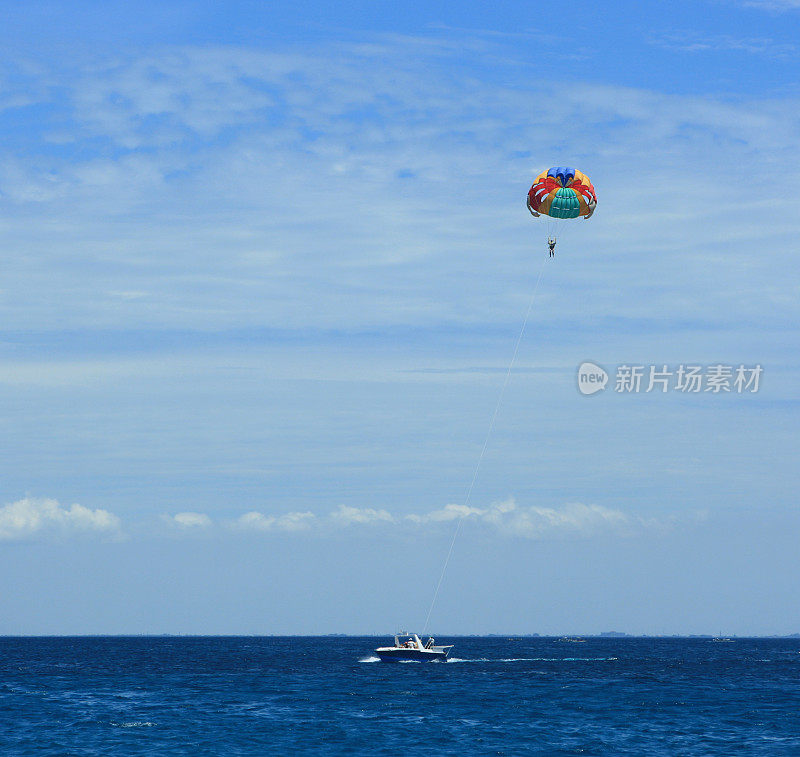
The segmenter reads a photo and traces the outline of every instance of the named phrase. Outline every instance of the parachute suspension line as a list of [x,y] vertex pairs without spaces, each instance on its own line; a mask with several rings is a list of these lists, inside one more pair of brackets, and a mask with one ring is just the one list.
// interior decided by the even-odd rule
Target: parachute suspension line
[[546,223],[546,230],[548,241],[552,238],[557,241],[561,241],[569,230],[576,219],[566,219],[556,218],[548,216]]
[[423,636],[427,630],[432,612],[434,608],[453,550],[465,516],[483,459],[493,432],[499,411],[519,350],[528,321],[531,314],[545,266],[548,257],[544,256],[536,281],[514,349],[488,428],[481,451],[474,469],[464,502],[464,510],[459,518],[436,586],[431,604],[428,611],[422,632]]
[[546,226],[547,240],[553,239],[559,241],[565,230],[565,226],[562,219],[546,216]]

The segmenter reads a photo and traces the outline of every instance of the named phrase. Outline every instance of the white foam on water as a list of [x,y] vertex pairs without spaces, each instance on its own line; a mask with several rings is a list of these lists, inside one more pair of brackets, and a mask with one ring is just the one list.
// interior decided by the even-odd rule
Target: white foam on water
[[131,721],[129,722],[125,722],[119,723],[113,722],[109,723],[113,726],[125,728],[146,727],[153,727],[157,724],[149,721]]
[[541,658],[469,658],[469,659],[453,657],[454,658],[448,658],[447,662],[479,662],[483,663],[500,662],[510,662],[533,661],[543,659]]
[[[558,658],[530,657],[512,658],[468,658],[448,657],[446,663],[467,663],[471,662],[486,663],[508,663],[532,661],[541,662],[568,662],[601,661],[617,661],[618,657],[576,658],[578,657]],[[359,663],[367,663],[380,662],[380,658],[376,656],[371,656],[359,659]],[[421,660],[397,660],[394,662],[405,663],[421,663]]]
[[554,662],[571,662],[594,661],[614,661],[619,659],[616,657],[580,658],[571,657],[567,658],[544,658],[540,657],[524,658],[474,658],[468,659],[452,657],[448,658],[447,662],[502,662],[506,663],[513,662],[531,661]]

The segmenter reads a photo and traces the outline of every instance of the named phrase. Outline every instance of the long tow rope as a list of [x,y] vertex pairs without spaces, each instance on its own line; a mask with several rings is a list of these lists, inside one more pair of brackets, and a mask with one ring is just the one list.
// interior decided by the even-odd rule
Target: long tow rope
[[430,607],[428,611],[422,632],[423,636],[427,630],[432,612],[434,608],[462,523],[467,514],[471,497],[483,459],[493,432],[499,411],[519,350],[523,337],[536,297],[546,262],[549,257],[544,257],[538,275],[514,349],[491,419],[466,495],[461,515],[458,520],[441,573],[438,580]]

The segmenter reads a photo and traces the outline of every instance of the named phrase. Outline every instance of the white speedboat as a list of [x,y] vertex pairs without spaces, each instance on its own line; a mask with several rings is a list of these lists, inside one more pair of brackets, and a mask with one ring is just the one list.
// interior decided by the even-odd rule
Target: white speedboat
[[374,651],[381,660],[385,662],[393,662],[406,660],[425,661],[445,661],[454,645],[442,646],[436,646],[433,637],[429,637],[424,645],[419,637],[415,634],[402,633],[394,636],[394,646],[380,647]]

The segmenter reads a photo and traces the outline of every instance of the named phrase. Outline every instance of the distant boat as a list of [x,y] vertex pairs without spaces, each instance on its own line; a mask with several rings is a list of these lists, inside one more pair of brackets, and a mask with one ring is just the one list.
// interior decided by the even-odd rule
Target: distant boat
[[586,643],[586,639],[575,637],[562,637],[558,639],[559,642],[580,643]]
[[394,646],[380,647],[374,651],[382,662],[394,662],[407,660],[422,661],[446,661],[447,657],[454,645],[442,646],[435,646],[435,640],[430,636],[424,646],[417,634],[410,634],[402,633],[394,636]]
[[716,637],[712,639],[712,642],[723,643],[733,643],[733,640],[731,638],[723,637]]

